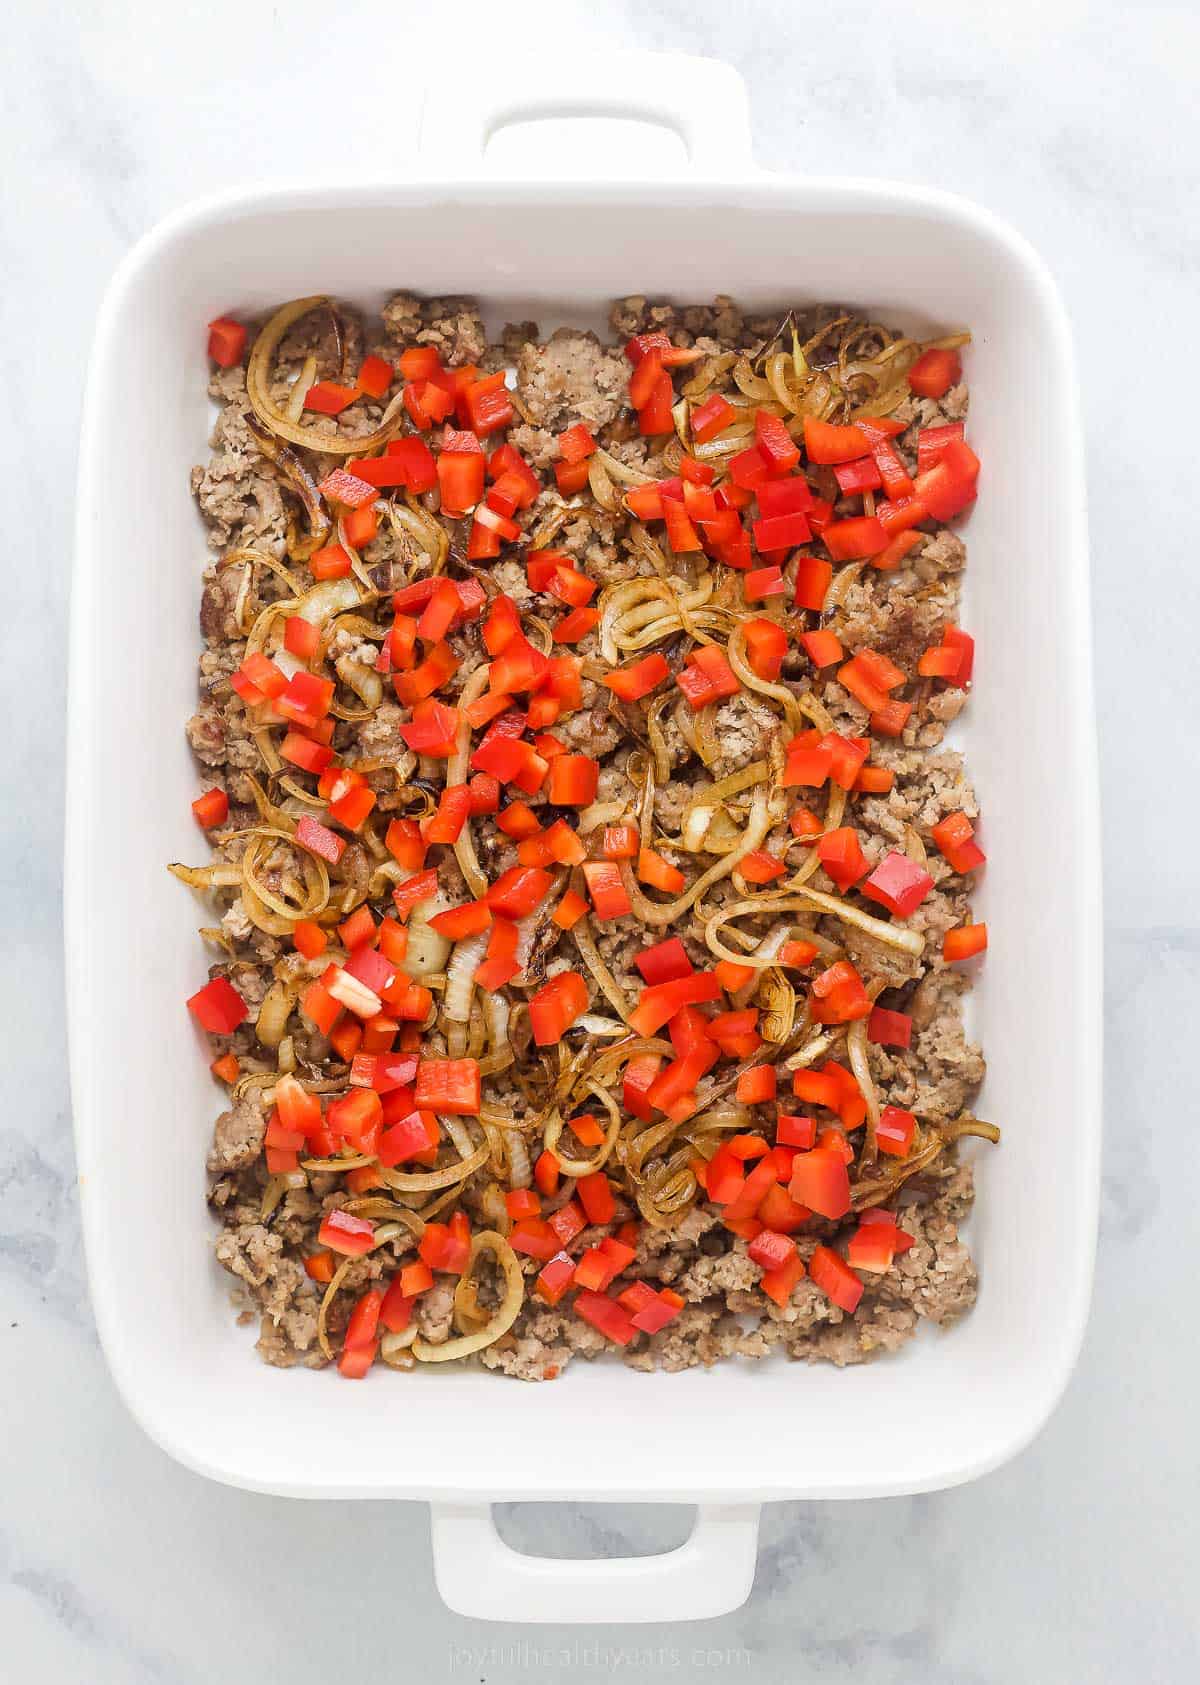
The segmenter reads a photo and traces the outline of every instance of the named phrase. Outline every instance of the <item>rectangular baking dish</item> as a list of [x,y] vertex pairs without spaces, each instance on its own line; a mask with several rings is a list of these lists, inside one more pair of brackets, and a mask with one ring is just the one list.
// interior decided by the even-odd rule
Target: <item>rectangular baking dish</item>
[[[66,912],[71,1068],[83,1219],[96,1320],[116,1384],[145,1431],[190,1469],[244,1488],[314,1498],[432,1499],[438,1585],[457,1610],[510,1619],[666,1619],[717,1615],[745,1598],[753,1574],[757,1504],[770,1499],[875,1497],[937,1488],[976,1477],[1014,1455],[1046,1421],[1074,1365],[1088,1306],[1097,1203],[1100,1047],[1099,867],[1081,434],[1068,329],[1053,283],[1028,245],[981,210],[944,195],[886,183],[775,178],[753,170],[744,89],[724,65],[645,54],[544,79],[556,98],[460,100],[476,116],[455,134],[457,177],[236,193],[174,214],[136,245],[113,279],[98,322],[82,437],[72,626]],[[188,807],[199,785],[182,728],[195,703],[198,587],[205,539],[186,487],[209,428],[203,324],[226,309],[247,314],[320,290],[375,306],[396,287],[479,295],[496,319],[534,315],[545,324],[599,318],[612,297],[634,291],[692,301],[725,291],[749,306],[838,299],[910,325],[972,326],[970,436],[984,463],[981,496],[966,525],[970,561],[964,621],[978,639],[977,685],[960,733],[983,805],[988,866],[977,899],[993,939],[971,1012],[990,1064],[979,1111],[1004,1126],[1004,1145],[987,1153],[969,1233],[983,1282],[977,1308],[950,1335],[928,1332],[899,1356],[847,1373],[775,1362],[644,1377],[615,1362],[574,1366],[562,1381],[533,1388],[446,1369],[345,1387],[326,1374],[268,1369],[234,1322],[204,1200],[203,1155],[220,1098],[182,1003],[204,977],[197,905],[163,867],[203,853]],[[572,183],[482,179],[482,142],[504,122],[573,113],[653,120],[683,137],[691,165],[676,181]],[[488,1504],[510,1498],[699,1502],[702,1515],[688,1544],[660,1558],[575,1563],[517,1556],[497,1540]],[[1071,871],[1057,870],[1047,839],[1070,837]]]

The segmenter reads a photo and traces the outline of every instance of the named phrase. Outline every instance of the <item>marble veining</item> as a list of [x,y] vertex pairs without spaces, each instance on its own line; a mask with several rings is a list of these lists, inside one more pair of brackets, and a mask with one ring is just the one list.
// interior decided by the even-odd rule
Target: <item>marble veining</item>
[[[417,66],[435,61],[449,39],[431,8],[378,0],[151,7],[146,0],[67,0],[27,10],[6,35],[0,120],[7,166],[0,180],[0,345],[10,509],[0,702],[7,722],[0,878],[7,949],[0,990],[8,1053],[0,1070],[0,1321],[4,1358],[0,1444],[0,1673],[44,1685],[201,1685],[284,1676],[298,1685],[384,1669],[431,1680],[854,1680],[857,1685],[1124,1685],[1135,1678],[1180,1685],[1199,1676],[1196,1347],[1189,1321],[1200,1193],[1190,1055],[1200,978],[1191,821],[1200,815],[1200,734],[1194,731],[1200,579],[1194,556],[1195,393],[1191,362],[1200,230],[1200,124],[1192,72],[1200,57],[1200,11],[1192,4],[1121,6],[1114,0],[1016,0],[986,8],[923,0],[729,6],[716,0],[533,0],[514,13],[459,0],[452,41],[489,54],[533,44],[685,48],[730,58],[749,80],[759,162],[791,170],[892,176],[956,189],[1008,217],[1038,245],[1061,284],[1075,326],[1088,437],[1107,886],[1106,1158],[1095,1308],[1080,1365],[1062,1406],[1038,1441],[1015,1463],[969,1488],[874,1503],[772,1506],[765,1512],[757,1580],[748,1606],[714,1623],[653,1629],[486,1627],[448,1615],[433,1590],[425,1509],[405,1504],[307,1505],[217,1488],[179,1469],[142,1436],[112,1391],[90,1321],[78,1229],[63,1040],[60,879],[64,641],[76,424],[93,316],[111,268],[134,238],[182,201],[236,181],[315,171],[372,172],[412,154]],[[685,1531],[681,1511],[511,1507],[500,1518],[510,1543],[563,1555],[669,1548]],[[1046,869],[1069,871],[1069,844],[1054,842]],[[336,88],[336,116],[306,119]]]

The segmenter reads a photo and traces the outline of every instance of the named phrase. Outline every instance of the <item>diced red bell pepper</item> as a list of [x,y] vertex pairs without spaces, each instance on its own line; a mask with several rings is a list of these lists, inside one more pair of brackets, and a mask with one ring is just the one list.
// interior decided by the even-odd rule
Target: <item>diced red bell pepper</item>
[[472,1058],[456,1059],[432,1059],[422,1058],[418,1064],[415,1087],[416,1106],[420,1109],[457,1115],[478,1115],[481,1101],[481,1080],[478,1060]]
[[596,1147],[601,1145],[605,1138],[605,1129],[592,1114],[582,1114],[571,1119],[568,1126],[575,1135],[580,1144],[586,1147]]
[[595,799],[599,775],[599,764],[594,758],[584,755],[562,754],[551,761],[548,794],[553,805],[586,806]]
[[740,685],[730,666],[722,649],[713,643],[692,650],[686,658],[685,668],[677,675],[676,682],[694,708],[738,694]]
[[841,1090],[838,1081],[830,1073],[808,1069],[802,1069],[795,1072],[793,1078],[793,1093],[801,1100],[837,1111],[841,1100]]
[[870,444],[864,432],[856,425],[838,425],[824,422],[806,414],[803,421],[805,451],[809,461],[814,463],[832,465],[853,461],[870,454]]
[[288,681],[285,689],[275,700],[276,711],[286,719],[306,729],[314,728],[328,713],[333,701],[334,682],[300,669]]
[[319,483],[317,489],[326,499],[352,509],[374,502],[376,497],[376,488],[343,468],[335,468]]
[[[410,721],[400,724],[399,731],[410,750],[436,758],[447,758],[454,751],[459,721],[458,710],[428,698],[414,704]],[[492,770],[485,767],[477,770]]]
[[358,552],[374,540],[378,531],[378,517],[375,507],[370,505],[347,512],[343,522],[343,532],[347,544]]
[[959,422],[937,427],[923,429],[918,433],[917,444],[918,474],[925,474],[939,462],[944,447],[954,441],[961,441],[964,436],[964,423]]
[[374,1241],[374,1223],[337,1208],[325,1214],[317,1236],[321,1245],[344,1256],[353,1257],[363,1256],[372,1250]]
[[552,916],[552,921],[562,929],[571,929],[587,911],[587,902],[576,891],[568,889],[559,902]]
[[544,1264],[535,1281],[534,1290],[541,1299],[552,1306],[558,1304],[572,1284],[575,1268],[574,1260],[564,1251],[556,1251]]
[[966,814],[960,811],[946,817],[932,827],[931,832],[934,842],[943,856],[955,871],[962,873],[972,870],[985,863],[986,857],[973,840],[974,829]]
[[714,437],[730,424],[736,413],[731,404],[721,394],[713,394],[691,411],[690,426],[692,437],[695,441],[702,443]]
[[780,674],[784,657],[787,652],[787,635],[777,622],[761,618],[754,618],[743,623],[742,631],[746,642],[748,663],[757,676],[769,680],[777,679]]
[[800,557],[796,563],[794,602],[800,607],[821,613],[833,575],[832,563],[822,558],[814,557]]
[[368,1349],[373,1357],[376,1346],[376,1333],[384,1297],[383,1290],[372,1288],[364,1292],[355,1304],[348,1321],[343,1341],[343,1353],[359,1353]]
[[[785,766],[782,782],[784,787],[798,787],[819,788],[828,780],[832,767],[832,754],[830,749],[810,740],[817,737],[815,732],[792,740],[787,746]],[[819,833],[822,826],[818,823],[815,834]]]
[[431,696],[458,670],[459,658],[447,643],[439,642],[434,644],[422,661],[410,671],[396,673],[393,682],[397,698],[411,707]]
[[669,676],[669,670],[664,657],[658,651],[623,668],[614,670],[605,676],[604,683],[621,700],[633,702],[648,694],[656,685]]
[[326,1285],[332,1278],[335,1267],[333,1256],[327,1249],[307,1255],[304,1259],[305,1272],[310,1278]]
[[594,453],[597,447],[596,441],[584,423],[576,423],[559,434],[557,442],[562,459],[570,464],[583,461]]
[[492,922],[492,911],[485,900],[476,900],[449,909],[429,919],[430,926],[451,941],[456,942],[488,929]]
[[871,1006],[860,975],[849,961],[842,960],[819,974],[813,981],[810,1009],[815,1020],[824,1023],[842,1023],[869,1016]]
[[304,410],[323,415],[336,416],[357,400],[360,395],[359,388],[332,381],[317,381],[306,392],[303,403]]
[[643,989],[638,1004],[627,1021],[638,1035],[652,1036],[683,1007],[717,1000],[722,990],[714,973],[690,973]]
[[476,968],[473,979],[480,987],[493,992],[504,986],[518,974],[520,966],[516,957],[518,934],[516,927],[510,920],[500,918],[493,922],[485,958]]
[[675,431],[672,412],[674,393],[671,378],[665,369],[659,369],[653,381],[647,402],[637,407],[639,431],[643,436],[654,436]]
[[485,477],[485,459],[480,451],[473,452],[443,449],[437,458],[437,473],[443,511],[450,516],[459,516],[476,506],[483,497]]
[[872,711],[869,722],[871,730],[878,735],[893,737],[900,736],[912,711],[912,704],[895,699],[889,699],[879,708]]
[[265,697],[273,699],[282,694],[288,687],[288,678],[275,663],[259,651],[246,656],[239,671]]
[[911,1112],[890,1105],[883,1108],[876,1129],[877,1144],[881,1152],[903,1158],[909,1155],[916,1129],[916,1118]]
[[812,537],[812,531],[804,512],[760,518],[753,523],[753,535],[755,547],[761,552],[769,552],[794,547],[808,543]]
[[777,1268],[764,1272],[759,1284],[764,1293],[782,1308],[786,1307],[790,1301],[792,1290],[805,1273],[804,1265],[798,1253]]
[[943,941],[943,958],[949,963],[954,963],[974,956],[986,950],[988,944],[987,923],[976,923],[954,928],[946,932]]
[[486,899],[495,914],[512,919],[520,919],[539,905],[551,888],[553,881],[550,873],[541,868],[517,866],[506,870],[486,892]]
[[582,869],[596,917],[601,920],[620,918],[629,914],[632,908],[617,865],[606,861],[588,861],[583,864]]
[[860,516],[833,522],[826,526],[820,537],[835,561],[866,559],[885,550],[889,543],[888,535],[876,517]]
[[[637,1282],[617,1296],[619,1301],[630,1314],[635,1329],[652,1335],[659,1332],[680,1314],[686,1301],[671,1288],[662,1288],[656,1292],[645,1283]],[[639,1294],[635,1300],[626,1298],[634,1288],[646,1288],[646,1296]]]
[[897,917],[908,918],[933,887],[933,878],[900,851],[893,849],[886,854],[862,885],[862,894],[886,907]]
[[840,492],[847,496],[881,488],[883,484],[879,468],[873,457],[867,456],[848,462],[835,465],[834,472]]
[[799,462],[800,454],[799,448],[790,435],[782,419],[764,410],[758,410],[755,415],[755,435],[757,448],[766,463],[771,474],[779,475],[788,472]]
[[337,864],[346,845],[343,840],[310,815],[303,815],[297,823],[294,838],[299,845],[331,864]]
[[[496,823],[499,829],[515,840],[519,841],[541,835],[542,829],[539,818],[525,801],[518,800],[509,804],[497,817]],[[537,864],[542,862],[526,862],[528,864]]]
[[549,671],[549,659],[527,641],[521,633],[508,638],[501,652],[493,657],[489,670],[489,688],[495,692],[510,694],[534,689],[544,681]]
[[809,1273],[813,1283],[847,1314],[853,1314],[859,1304],[864,1290],[862,1282],[841,1256],[825,1245],[818,1245],[809,1261]]
[[401,1333],[408,1327],[415,1301],[413,1296],[404,1293],[398,1272],[392,1279],[383,1297],[379,1313],[379,1321],[390,1333]]
[[422,836],[428,844],[450,844],[457,840],[470,813],[471,805],[471,794],[465,783],[445,787],[440,794],[438,808],[422,825]]
[[198,824],[205,829],[211,829],[223,823],[228,818],[229,806],[227,793],[219,787],[214,787],[207,790],[191,804],[193,814]]
[[766,850],[755,850],[744,855],[738,865],[737,870],[747,883],[765,884],[773,881],[784,873],[786,869],[783,862]]
[[379,1347],[379,1340],[374,1340],[366,1344],[344,1348],[339,1357],[337,1366],[339,1374],[345,1379],[360,1379],[365,1377],[375,1360]]
[[864,738],[847,738],[838,733],[832,732],[822,735],[817,747],[830,755],[830,775],[833,781],[847,791],[854,787],[860,770],[866,760],[869,750],[869,741]]
[[529,1019],[535,1042],[540,1046],[554,1045],[588,1008],[588,990],[583,978],[576,971],[565,971],[551,978],[529,1001]]
[[773,565],[768,567],[746,571],[743,583],[744,594],[747,602],[761,600],[786,593],[786,584],[779,566]]
[[309,661],[316,653],[320,640],[320,632],[318,627],[299,616],[290,616],[285,620],[284,635],[284,648],[300,660]]
[[909,371],[908,379],[911,390],[920,396],[933,399],[939,398],[962,379],[962,362],[956,350],[929,349],[918,358]]
[[875,1006],[868,1020],[868,1039],[877,1045],[907,1048],[911,1045],[912,1019],[908,1014]]
[[862,852],[854,827],[840,827],[823,835],[817,845],[818,856],[825,871],[840,889],[845,890],[857,883],[867,870],[867,862]]
[[578,1293],[574,1301],[574,1310],[607,1338],[622,1346],[627,1345],[635,1336],[638,1331],[626,1310],[605,1294],[585,1290]]
[[470,1253],[470,1230],[466,1214],[460,1210],[455,1212],[448,1223],[428,1222],[418,1246],[418,1254],[431,1270],[460,1274],[466,1269]]
[[606,859],[635,858],[639,847],[639,829],[631,823],[605,828],[602,833],[601,844],[601,852]]
[[820,1215],[832,1220],[843,1216],[850,1208],[850,1185],[845,1161],[839,1153],[818,1147],[798,1154],[793,1162],[789,1193],[794,1200]]
[[605,1225],[612,1221],[615,1211],[615,1202],[611,1184],[603,1171],[597,1171],[579,1178],[576,1187],[577,1195],[590,1224]]
[[557,1191],[559,1176],[559,1162],[555,1154],[544,1149],[535,1162],[533,1171],[535,1187],[546,1197],[550,1197]]
[[755,446],[732,457],[729,463],[729,474],[735,486],[744,490],[755,491],[770,479],[770,467],[763,453]]
[[434,1284],[433,1273],[424,1261],[416,1261],[413,1263],[402,1267],[398,1276],[401,1286],[401,1292],[408,1296],[414,1297],[430,1289]]
[[[379,1163],[386,1168],[391,1168],[400,1163],[427,1153],[436,1148],[439,1141],[439,1131],[436,1118],[431,1112],[418,1110],[405,1094],[397,1103],[397,1109],[409,1108],[382,1130],[377,1149]],[[385,1120],[387,1111],[385,1102]]]
[[761,516],[772,518],[799,513],[808,513],[815,505],[814,495],[806,480],[799,474],[780,479],[764,481],[754,488]]
[[466,412],[472,428],[478,437],[485,437],[506,426],[512,421],[515,413],[510,397],[505,387],[505,371],[498,371],[494,374],[472,382],[466,387],[463,395]]
[[472,817],[496,813],[499,807],[499,781],[490,774],[476,773],[467,781],[470,801],[469,812]]
[[225,977],[217,976],[187,1000],[187,1006],[205,1030],[215,1034],[230,1035],[249,1015],[244,1001]]
[[661,1057],[654,1054],[643,1054],[630,1061],[625,1068],[622,1087],[622,1102],[625,1110],[633,1116],[649,1121],[652,1116],[652,1108],[647,1098],[648,1093],[659,1073],[662,1063]]
[[748,1246],[748,1256],[765,1270],[777,1269],[789,1262],[796,1253],[796,1245],[790,1236],[764,1228]]
[[871,566],[881,571],[890,571],[898,568],[902,560],[921,540],[921,535],[915,530],[903,530],[891,537],[885,550],[869,558]]
[[748,1105],[765,1103],[775,1098],[777,1082],[775,1069],[772,1065],[761,1064],[744,1071],[739,1077],[736,1087],[736,1097],[738,1101]]
[[776,1138],[778,1143],[799,1149],[808,1150],[814,1146],[816,1138],[816,1121],[810,1116],[779,1113],[777,1117],[776,1130]]
[[208,323],[208,335],[207,348],[209,357],[222,368],[229,368],[237,365],[242,359],[247,338],[247,330],[244,325],[228,317],[220,317]]
[[552,633],[553,641],[557,643],[574,643],[579,641],[589,633],[599,622],[599,611],[591,608],[577,608],[558,621]]
[[385,846],[401,866],[411,873],[419,872],[424,864],[427,846],[415,821],[407,819],[395,819],[390,822],[385,838]]
[[401,376],[407,381],[423,381],[429,379],[441,369],[441,361],[438,349],[432,345],[417,345],[408,347],[401,353],[398,365]]
[[435,868],[418,872],[395,886],[392,895],[400,922],[405,922],[413,908],[422,902],[433,898],[438,893],[438,874]]
[[670,894],[681,894],[686,886],[686,879],[683,873],[653,850],[642,848],[638,852],[636,872],[639,881]]

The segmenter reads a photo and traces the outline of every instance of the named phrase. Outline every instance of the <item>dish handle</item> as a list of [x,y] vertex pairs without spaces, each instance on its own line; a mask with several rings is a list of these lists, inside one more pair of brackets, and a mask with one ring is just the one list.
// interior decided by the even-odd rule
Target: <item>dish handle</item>
[[[459,68],[455,73],[454,122],[447,123],[443,103],[427,93],[420,124],[420,145],[424,163],[441,175],[478,177],[489,140],[505,127],[547,120],[624,119],[665,127],[678,135],[687,152],[691,173],[706,179],[743,178],[754,169],[747,89],[739,72],[723,62],[692,55],[630,51],[617,53],[583,54],[548,65],[538,59],[539,88],[522,88],[520,76],[506,77],[492,64]],[[621,148],[616,139],[602,161],[604,177],[621,177]]]
[[692,1533],[681,1546],[661,1554],[611,1559],[563,1559],[524,1555],[503,1542],[496,1529],[490,1504],[433,1504],[431,1522],[434,1570],[439,1594],[453,1612],[479,1619],[524,1623],[628,1623],[700,1620],[726,1614],[745,1603],[755,1576],[760,1505],[700,1505]]

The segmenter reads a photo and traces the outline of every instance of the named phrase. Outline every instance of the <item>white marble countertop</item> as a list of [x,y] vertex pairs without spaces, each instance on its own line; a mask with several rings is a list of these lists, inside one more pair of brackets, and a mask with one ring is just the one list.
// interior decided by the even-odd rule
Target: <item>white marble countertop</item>
[[[114,1685],[285,1677],[301,1685],[388,1665],[430,1680],[748,1677],[768,1682],[852,1678],[860,1685],[1187,1681],[1200,1671],[1195,1335],[1184,1317],[1200,1201],[1194,1090],[1183,1057],[1200,984],[1189,814],[1200,818],[1196,635],[1200,589],[1193,538],[1197,415],[1187,350],[1200,260],[1200,120],[1191,71],[1200,59],[1200,13],[1186,6],[1128,7],[1109,0],[1014,0],[988,9],[930,0],[732,7],[710,0],[451,7],[456,41],[513,45],[471,20],[523,14],[522,38],[690,49],[730,58],[749,79],[759,161],[785,169],[886,175],[960,190],[1015,222],[1041,249],[1062,286],[1077,334],[1088,428],[1108,908],[1107,1149],[1095,1306],[1083,1356],[1064,1403],[1038,1442],[1012,1465],[964,1490],[891,1502],[770,1507],[752,1600],[737,1614],[692,1628],[494,1629],[449,1615],[433,1592],[424,1507],[383,1503],[319,1508],[222,1489],[181,1470],[140,1434],[113,1393],[90,1321],[78,1230],[62,1027],[59,884],[64,639],[76,422],[94,311],[113,265],[136,236],[184,199],[240,180],[331,167],[377,170],[381,148],[402,165],[412,137],[415,76],[441,39],[407,0],[151,6],[147,0],[68,0],[8,24],[0,106],[6,457],[10,474],[9,605],[0,680],[7,731],[2,912],[11,945],[0,988],[8,1045],[0,1129],[0,1290],[3,1294],[2,1639],[8,1678]],[[683,1534],[682,1512],[553,1511],[548,1518],[518,1507],[505,1522],[512,1542],[559,1551],[660,1545]],[[310,125],[305,109],[330,97],[337,119]]]

